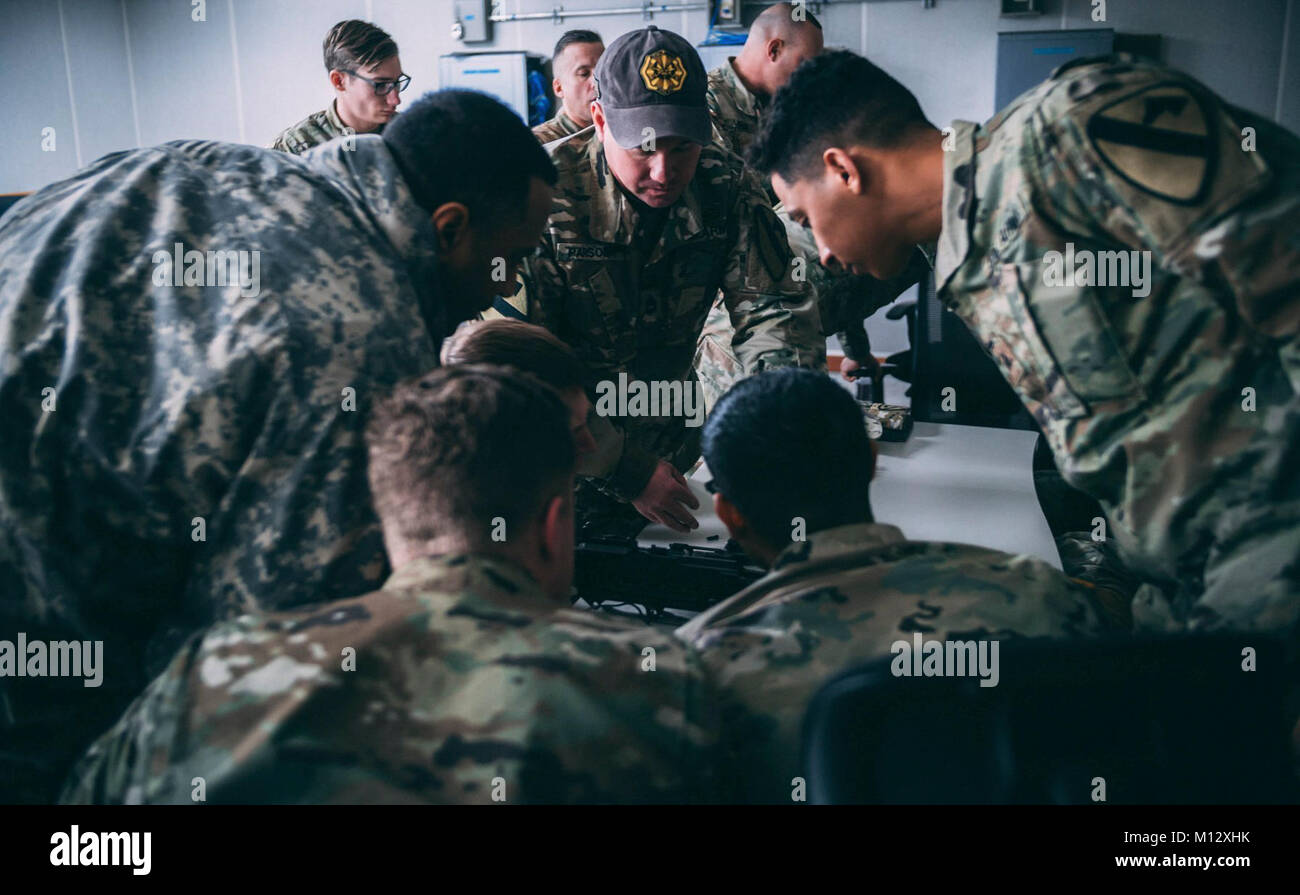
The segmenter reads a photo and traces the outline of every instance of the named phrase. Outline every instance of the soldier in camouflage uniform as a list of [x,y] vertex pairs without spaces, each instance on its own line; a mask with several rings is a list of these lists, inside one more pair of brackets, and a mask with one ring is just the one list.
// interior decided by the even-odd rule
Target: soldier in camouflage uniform
[[[6,785],[37,780],[112,720],[193,629],[249,609],[285,607],[366,592],[386,571],[378,525],[367,498],[361,428],[376,391],[437,366],[442,336],[486,304],[496,257],[516,258],[536,245],[549,204],[553,167],[522,122],[500,103],[469,91],[447,91],[427,97],[382,136],[359,136],[351,150],[338,140],[299,158],[242,145],[189,141],[112,155],[18,203],[0,222],[0,449],[0,638],[103,640],[106,670],[99,690],[55,678],[0,678],[1,720],[8,743],[0,776]],[[442,140],[448,119],[491,148]],[[486,150],[501,170],[473,176]]]
[[335,24],[323,42],[324,62],[335,96],[327,108],[311,115],[280,133],[270,145],[270,149],[297,154],[340,136],[382,132],[385,125],[395,116],[401,93],[409,83],[410,78],[402,73],[397,45],[387,33],[372,24],[356,20],[348,20]]
[[[789,3],[777,3],[765,9],[752,23],[741,53],[707,74],[707,104],[713,127],[714,141],[744,158],[760,127],[762,114],[772,96],[804,61],[822,52],[824,41],[821,24],[812,14]],[[764,187],[774,206],[778,200],[766,182]]]
[[533,128],[533,133],[541,143],[548,144],[591,127],[590,105],[595,96],[593,76],[596,62],[605,49],[600,34],[587,30],[566,31],[556,43],[552,57],[553,80],[552,89],[561,105],[553,118]]
[[906,540],[898,528],[873,522],[868,493],[875,460],[855,401],[825,375],[802,370],[776,370],[740,381],[721,401],[704,426],[704,456],[715,477],[710,484],[719,516],[745,551],[771,568],[769,575],[678,629],[676,634],[699,652],[723,738],[719,782],[723,799],[790,803],[792,779],[801,775],[800,732],[805,710],[821,685],[841,671],[870,660],[890,656],[892,644],[921,632],[926,640],[1003,640],[1020,637],[1074,637],[1098,631],[1098,616],[1089,595],[1041,560],[968,545]]
[[684,648],[670,633],[607,615],[567,607],[573,564],[573,446],[566,407],[550,388],[512,368],[461,364],[404,384],[375,413],[368,430],[371,488],[395,571],[380,591],[296,611],[246,615],[197,635],[110,732],[94,745],[71,777],[63,798],[74,802],[194,803],[198,776],[207,803],[424,803],[455,804],[685,801],[698,791],[688,781],[708,768],[692,751],[705,746],[704,734],[686,722],[693,690]]
[[[826,256],[888,276],[900,267],[913,245],[938,238],[937,278],[943,302],[966,321],[1040,424],[1066,482],[1099,500],[1128,568],[1167,592],[1161,599],[1151,587],[1132,607],[1139,626],[1174,630],[1225,627],[1294,632],[1300,611],[1300,484],[1294,452],[1300,437],[1300,140],[1263,117],[1227,105],[1204,86],[1177,71],[1125,56],[1066,64],[983,126],[959,121],[942,133],[929,124],[908,90],[862,58],[841,51],[806,65],[778,96],[750,159],[772,177],[793,218],[810,223]],[[861,178],[865,166],[878,178],[872,194],[894,196],[888,207],[865,194]],[[813,196],[827,165],[836,170],[837,192]],[[815,126],[822,116],[848,124],[836,135]],[[899,173],[899,183],[879,182],[885,168]]]
[[539,142],[545,145],[583,131],[591,125],[582,126],[576,123],[567,114],[562,107],[554,117],[536,126],[532,130]]
[[[783,2],[766,8],[754,22],[742,52],[709,73],[707,97],[715,142],[744,157],[760,128],[762,115],[771,97],[803,61],[823,51],[822,28],[815,16]],[[790,220],[764,177],[764,186],[786,231],[792,252],[803,260],[797,274],[806,278],[815,297],[823,333],[837,336],[846,357],[841,370],[847,375],[861,370],[868,374],[877,367],[862,321],[890,303],[931,270],[928,257],[919,249],[904,272],[883,282],[868,275],[824,268],[810,231]],[[725,308],[719,299],[707,316],[694,363],[710,410],[725,391],[741,377],[741,367],[731,346],[732,330]]]
[[[720,288],[737,331],[736,350],[748,372],[783,365],[814,365],[822,354],[822,338],[805,284],[794,281],[785,234],[753,174],[745,171],[739,158],[711,143],[702,65],[694,49],[680,36],[651,27],[620,36],[598,62],[594,136],[577,136],[552,148],[560,182],[539,257],[527,262],[531,321],[546,326],[575,348],[596,382],[617,382],[621,371],[634,381],[682,381],[691,390],[696,380],[690,365],[703,320]],[[598,418],[596,436],[610,459],[604,485],[619,499],[633,502],[642,515],[683,532],[697,524],[687,508],[697,503],[681,477],[698,459],[698,428],[687,427],[685,415],[653,415]],[[653,151],[643,151],[639,144],[653,139]]]
[[[712,125],[713,142],[743,157],[760,126],[760,116],[770,96],[805,59],[823,51],[822,27],[816,17],[801,11],[801,19],[796,21],[792,4],[778,3],[765,9],[753,22],[741,53],[708,73],[706,98]],[[722,296],[717,297],[706,318],[693,362],[709,411],[732,384],[743,376],[743,366],[732,347],[734,331]],[[792,252],[803,259],[803,268],[795,273],[806,277],[821,310],[817,287],[821,272],[811,240],[806,239],[779,209],[775,210],[785,228]],[[770,205],[777,206],[777,200],[766,180],[762,183]],[[826,331],[826,320],[822,318],[822,328]]]
[[340,136],[350,136],[356,134],[355,130],[344,125],[338,114],[334,100],[327,108],[311,115],[277,135],[268,148],[297,155],[305,152],[309,149]]

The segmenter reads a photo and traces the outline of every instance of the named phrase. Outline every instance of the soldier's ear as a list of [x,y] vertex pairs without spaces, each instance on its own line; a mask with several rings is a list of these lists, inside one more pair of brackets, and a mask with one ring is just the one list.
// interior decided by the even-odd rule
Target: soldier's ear
[[469,226],[469,212],[464,204],[457,202],[445,203],[433,211],[431,219],[433,227],[437,236],[440,250],[445,254],[455,250],[467,239]]
[[540,518],[541,529],[540,546],[544,562],[553,563],[566,554],[572,557],[574,536],[573,501],[573,489],[571,481],[568,492],[556,495],[544,504]]
[[747,554],[763,563],[770,565],[781,549],[779,545],[775,547],[754,530],[741,511],[721,493],[714,493],[714,510],[723,523],[731,536]]
[[329,74],[330,81],[334,89],[338,91],[342,91],[346,74],[338,70],[332,70]]
[[862,192],[864,180],[858,161],[848,152],[844,149],[832,146],[824,150],[822,158],[827,171],[853,192],[857,194]]
[[726,527],[733,537],[739,541],[743,536],[749,534],[749,524],[738,508],[721,493],[715,493],[713,497],[714,507],[716,514]]

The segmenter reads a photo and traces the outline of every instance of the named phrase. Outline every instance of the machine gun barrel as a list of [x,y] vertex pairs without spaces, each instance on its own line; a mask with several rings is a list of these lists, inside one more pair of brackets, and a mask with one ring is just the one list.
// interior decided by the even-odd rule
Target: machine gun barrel
[[701,611],[735,594],[763,575],[765,570],[753,564],[741,551],[676,543],[641,547],[633,538],[605,537],[586,537],[576,546],[574,582],[578,598],[595,607],[605,604],[631,604],[643,607],[648,615],[658,618],[667,610]]

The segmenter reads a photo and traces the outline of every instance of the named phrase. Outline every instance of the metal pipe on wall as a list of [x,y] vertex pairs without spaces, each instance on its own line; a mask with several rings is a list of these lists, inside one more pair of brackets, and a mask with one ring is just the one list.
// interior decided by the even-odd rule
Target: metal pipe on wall
[[599,9],[566,9],[557,6],[549,12],[503,14],[494,13],[488,18],[493,22],[503,22],[550,19],[559,24],[564,18],[579,16],[587,17],[598,16],[640,14],[647,19],[658,13],[664,14],[687,11],[706,10],[710,7],[707,2],[684,2],[677,4],[646,2],[640,6]]
[[[708,2],[681,2],[675,5],[647,0],[639,6],[597,9],[566,9],[562,6],[553,7],[549,12],[519,13],[499,13],[494,11],[489,17],[490,22],[506,22],[530,20],[551,20],[558,25],[567,17],[625,15],[641,14],[647,20],[657,13],[666,14],[676,12],[707,10],[711,7]],[[833,0],[814,0],[807,5],[814,14],[820,12],[820,8]],[[772,0],[739,0],[741,6],[768,5]],[[866,0],[848,0],[848,2],[866,2]],[[927,6],[932,4],[933,0],[926,0]]]

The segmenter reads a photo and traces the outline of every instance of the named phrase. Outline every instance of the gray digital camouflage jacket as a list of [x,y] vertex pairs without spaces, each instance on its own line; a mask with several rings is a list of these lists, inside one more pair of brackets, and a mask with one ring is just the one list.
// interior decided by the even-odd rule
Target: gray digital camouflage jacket
[[0,630],[53,640],[102,640],[106,668],[101,688],[53,678],[2,678],[9,725],[27,765],[64,754],[64,739],[81,746],[131,699],[191,630],[251,609],[286,607],[368,591],[384,580],[386,561],[366,482],[363,431],[367,408],[400,380],[438,366],[437,346],[448,327],[435,286],[437,271],[432,230],[380,138],[364,135],[350,152],[340,140],[298,157],[242,145],[188,141],[111,155],[23,200],[0,221],[0,624]]

